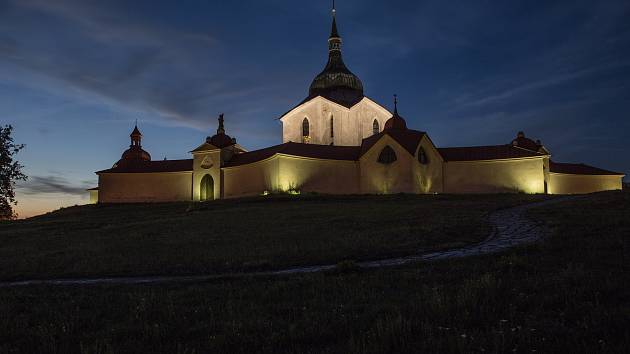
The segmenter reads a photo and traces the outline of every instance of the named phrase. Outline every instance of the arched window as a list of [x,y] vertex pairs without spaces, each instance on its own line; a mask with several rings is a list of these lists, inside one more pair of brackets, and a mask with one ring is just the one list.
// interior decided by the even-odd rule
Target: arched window
[[375,119],[373,122],[373,135],[375,135],[379,133],[380,131],[380,127],[378,121]]
[[333,138],[334,136],[334,120],[333,116],[331,116],[330,121],[330,137]]
[[304,118],[303,122],[302,123],[302,136],[310,136],[310,126],[309,122],[307,118]]
[[390,146],[385,146],[379,155],[378,160],[376,160],[380,163],[385,164],[390,164],[396,161],[397,159],[395,152]]
[[200,185],[200,200],[203,201],[213,200],[214,198],[214,182],[212,177],[208,174],[206,174],[202,179]]
[[310,126],[309,122],[307,118],[304,118],[303,122],[302,123],[302,137],[303,143],[308,143],[310,140]]
[[422,147],[420,147],[417,158],[419,163],[425,165],[429,163],[428,157],[425,151]]

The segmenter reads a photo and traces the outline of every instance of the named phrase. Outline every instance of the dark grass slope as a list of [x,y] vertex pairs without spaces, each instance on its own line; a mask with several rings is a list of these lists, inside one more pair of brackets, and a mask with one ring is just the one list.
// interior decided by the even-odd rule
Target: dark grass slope
[[459,246],[486,238],[490,229],[484,217],[489,212],[498,208],[542,198],[541,196],[509,195],[475,197],[394,195],[390,196],[279,196],[192,204],[188,203],[117,205],[92,205],[63,209],[47,215],[17,222],[0,224],[0,280],[38,278],[124,276],[139,275],[206,274],[276,269],[284,267],[338,262],[346,260],[364,260],[412,254],[417,251]]
[[316,274],[291,277],[212,282],[201,284],[147,286],[43,287],[0,289],[0,352],[117,353],[400,353],[427,352],[467,353],[471,352],[512,353],[626,353],[630,341],[630,192],[598,194],[532,211],[532,216],[548,223],[555,229],[554,234],[543,243],[497,255],[362,272]]

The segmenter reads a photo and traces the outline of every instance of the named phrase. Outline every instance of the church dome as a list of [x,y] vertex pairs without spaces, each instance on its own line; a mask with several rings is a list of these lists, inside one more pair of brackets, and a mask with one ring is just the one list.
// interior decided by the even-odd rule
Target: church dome
[[406,120],[397,114],[396,114],[387,120],[384,126],[384,130],[407,130]]
[[325,69],[320,74],[316,76],[311,85],[309,91],[309,96],[315,96],[320,95],[325,97],[330,95],[334,97],[339,95],[341,98],[348,97],[363,97],[363,86],[361,80],[347,68],[341,59],[334,61],[330,59]]
[[206,141],[211,144],[219,148],[222,148],[233,145],[235,144],[235,140],[228,135],[226,134],[217,134],[215,135],[207,138]]
[[133,146],[133,145],[123,153],[121,157],[121,160],[131,160],[150,161],[151,157],[149,153],[144,150],[139,146]]
[[329,41],[329,56],[327,64],[323,71],[315,77],[310,86],[308,95],[312,97],[320,95],[338,101],[354,101],[363,98],[363,85],[360,79],[346,67],[342,57],[341,46],[342,40],[338,33],[335,16],[333,15],[332,29]]
[[136,123],[136,125],[130,135],[131,141],[130,148],[123,152],[120,161],[129,161],[127,162],[136,161],[150,161],[151,157],[149,153],[142,149],[141,144],[142,135],[139,130]]
[[394,104],[395,104],[395,108],[393,116],[389,119],[386,122],[384,126],[384,130],[407,130],[407,127],[405,119],[398,114],[397,107],[397,99],[395,99]]

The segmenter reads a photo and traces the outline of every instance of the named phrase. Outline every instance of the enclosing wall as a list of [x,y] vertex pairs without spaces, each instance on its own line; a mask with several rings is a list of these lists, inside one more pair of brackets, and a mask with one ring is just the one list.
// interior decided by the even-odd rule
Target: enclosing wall
[[250,164],[222,169],[224,185],[223,188],[225,198],[230,198],[259,195],[266,191],[270,192],[277,190],[278,160],[276,156],[272,158]]
[[554,194],[581,194],[590,193],[608,190],[618,190],[622,189],[622,176],[616,175],[580,175],[568,174],[550,173],[550,180],[549,193]]
[[359,193],[357,161],[321,160],[283,155],[279,155],[279,165],[278,182],[279,188],[285,190],[296,189],[302,192],[314,192],[330,194],[354,194]]
[[445,185],[444,193],[514,193],[518,192],[531,193],[544,193],[544,180],[543,157],[538,158],[497,160],[488,161],[444,162],[444,168]]
[[224,196],[228,198],[257,195],[267,192],[284,192],[288,191],[313,192],[332,194],[354,194],[359,192],[358,185],[358,174],[357,163],[353,161],[323,160],[283,155],[278,154],[266,160],[247,165],[225,168],[223,169],[224,191]]
[[169,173],[105,173],[99,175],[99,189],[98,193],[99,203],[128,202],[158,202],[181,201],[187,201],[191,200],[191,186],[192,172],[171,172]]

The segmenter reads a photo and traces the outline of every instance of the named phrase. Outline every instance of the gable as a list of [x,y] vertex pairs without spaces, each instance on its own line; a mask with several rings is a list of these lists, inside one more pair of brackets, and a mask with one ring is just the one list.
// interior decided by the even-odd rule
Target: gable
[[368,97],[364,97],[358,104],[351,108],[353,109],[358,108],[361,106],[366,106],[377,111],[388,118],[392,116],[392,113],[384,107],[374,101]]
[[218,150],[219,148],[209,143],[205,142],[204,143],[193,150],[189,152],[194,153],[209,151]]
[[325,103],[333,105],[340,109],[340,110],[351,111],[359,109],[363,106],[371,108],[388,117],[392,115],[388,110],[374,101],[367,97],[363,97],[360,101],[350,106],[347,106],[334,101],[322,96],[315,96],[317,97],[308,98],[304,100],[290,110],[285,113],[278,119],[282,121],[288,116],[292,115],[302,110],[306,110],[311,105],[319,103]]
[[419,151],[422,146],[425,146],[429,148],[427,150],[425,147],[425,152],[430,154],[433,157],[437,157],[442,163],[444,160],[442,156],[439,152],[438,149],[432,141],[428,134],[425,133],[417,147],[415,155],[417,156]]
[[291,116],[303,110],[307,110],[310,106],[319,103],[326,103],[334,105],[343,110],[349,111],[349,108],[327,99],[321,96],[317,96],[301,102],[299,104],[284,114],[278,119],[283,122],[287,116]]
[[395,149],[397,154],[405,152],[414,157],[424,133],[415,131],[399,132],[393,132],[385,131],[363,140],[360,153],[360,159],[367,155],[371,156],[374,152],[378,154],[384,147],[388,145]]
[[410,155],[415,156],[416,152],[421,140],[427,133],[413,130],[402,130],[398,131],[394,130],[385,130],[380,133],[367,138],[363,139],[361,146],[361,157],[375,146],[379,141],[385,137],[387,137],[394,141],[402,148],[407,151]]

